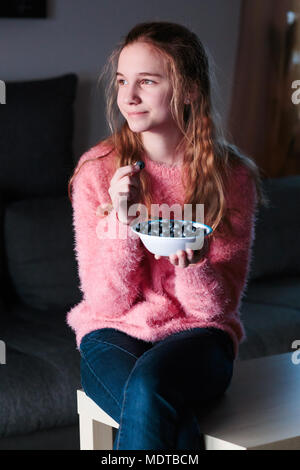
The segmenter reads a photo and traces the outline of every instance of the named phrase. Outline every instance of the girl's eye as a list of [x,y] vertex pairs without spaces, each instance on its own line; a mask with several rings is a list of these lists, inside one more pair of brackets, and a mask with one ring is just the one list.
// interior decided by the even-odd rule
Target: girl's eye
[[149,79],[145,79],[144,81],[155,83],[153,81]]
[[[143,82],[143,81],[155,83],[153,80],[148,79],[144,79],[140,81]],[[124,82],[124,79],[121,79],[117,81],[119,82],[117,83],[121,84],[121,82]]]

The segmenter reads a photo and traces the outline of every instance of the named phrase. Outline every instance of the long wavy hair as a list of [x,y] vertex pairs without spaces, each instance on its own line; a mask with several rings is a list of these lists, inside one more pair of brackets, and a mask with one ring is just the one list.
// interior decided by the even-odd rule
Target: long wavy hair
[[[161,21],[159,22],[148,22],[137,24],[116,47],[109,57],[98,79],[98,86],[105,77],[106,118],[112,134],[101,142],[111,149],[108,153],[96,158],[104,158],[114,150],[115,154],[115,169],[132,164],[141,159],[144,149],[140,133],[136,133],[131,130],[121,114],[117,104],[118,85],[116,78],[119,55],[125,47],[138,42],[146,43],[163,57],[173,92],[170,104],[171,114],[183,135],[174,152],[183,152],[184,156],[181,177],[185,193],[184,204],[192,204],[193,220],[196,220],[196,204],[204,204],[205,212],[205,223],[213,228],[215,234],[222,221],[230,229],[232,229],[226,204],[225,194],[231,171],[236,165],[241,164],[248,168],[255,182],[257,199],[258,203],[267,206],[269,202],[262,186],[260,170],[254,160],[225,138],[225,131],[220,123],[219,114],[214,110],[211,99],[211,78],[208,57],[203,45],[195,33],[183,26],[175,23]],[[150,181],[147,172],[141,172],[142,201],[151,215],[152,194]],[[80,170],[81,166],[74,171],[69,181],[68,188],[69,197],[72,202],[70,190],[73,179]],[[190,91],[192,98],[188,105],[184,101]],[[84,164],[91,160],[85,160]]]

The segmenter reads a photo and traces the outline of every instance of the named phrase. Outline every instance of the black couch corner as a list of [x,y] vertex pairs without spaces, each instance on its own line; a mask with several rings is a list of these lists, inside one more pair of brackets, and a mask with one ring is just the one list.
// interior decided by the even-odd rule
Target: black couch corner
[[293,341],[300,339],[300,245],[299,241],[300,223],[299,203],[300,199],[300,174],[277,178],[268,178],[263,181],[264,189],[270,200],[270,208],[260,207],[257,214],[255,237],[247,286],[241,305],[241,317],[245,327],[247,338],[240,346],[239,355],[240,360],[285,353],[294,351]]

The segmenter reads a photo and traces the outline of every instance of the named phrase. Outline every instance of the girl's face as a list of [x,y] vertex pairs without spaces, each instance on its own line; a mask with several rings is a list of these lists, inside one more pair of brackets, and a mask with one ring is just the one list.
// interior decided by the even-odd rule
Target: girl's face
[[[131,130],[135,132],[143,132],[153,130],[167,130],[174,127],[174,123],[169,106],[172,95],[172,91],[170,83],[167,77],[163,59],[150,48],[150,46],[144,43],[136,43],[124,48],[120,54],[116,79],[118,84],[118,88],[117,103],[121,113],[127,121]],[[130,114],[132,113],[142,113],[140,114]]]

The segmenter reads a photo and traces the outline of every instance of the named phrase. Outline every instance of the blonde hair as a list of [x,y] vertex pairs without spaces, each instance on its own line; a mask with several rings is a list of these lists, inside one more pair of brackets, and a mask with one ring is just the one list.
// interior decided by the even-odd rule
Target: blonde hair
[[[137,24],[117,46],[110,55],[99,78],[98,85],[103,77],[107,77],[105,90],[106,104],[106,118],[112,134],[102,143],[115,151],[115,169],[131,164],[141,159],[144,151],[140,133],[133,133],[126,122],[120,122],[121,114],[117,105],[118,86],[116,77],[119,55],[126,46],[139,42],[147,44],[164,59],[173,91],[170,106],[172,116],[181,131],[183,136],[175,151],[179,152],[183,151],[182,182],[185,192],[184,204],[192,204],[193,220],[196,220],[196,204],[204,204],[205,212],[205,223],[213,228],[213,235],[221,222],[231,228],[227,210],[225,194],[231,171],[235,166],[241,164],[248,168],[255,184],[258,203],[267,206],[269,202],[262,189],[260,170],[252,158],[243,154],[237,146],[228,143],[224,135],[224,131],[213,108],[211,100],[211,84],[208,58],[205,50],[197,35],[182,25],[163,21],[161,22],[149,22]],[[143,203],[151,214],[152,194],[150,180],[146,172],[140,172],[143,199]],[[82,164],[74,173],[69,182],[68,190],[71,201],[70,189],[73,179],[80,169]],[[192,93],[189,105],[184,102],[188,92]],[[97,158],[105,158],[110,152]]]

